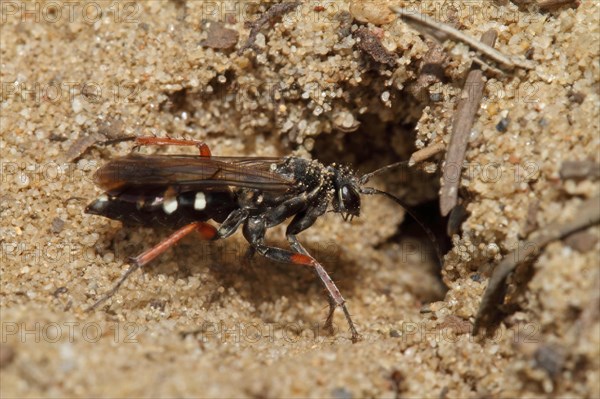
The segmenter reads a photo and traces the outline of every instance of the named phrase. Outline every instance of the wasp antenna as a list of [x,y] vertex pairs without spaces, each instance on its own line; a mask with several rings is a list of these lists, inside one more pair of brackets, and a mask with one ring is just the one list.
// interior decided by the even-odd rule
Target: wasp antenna
[[397,197],[387,192],[370,187],[364,187],[360,190],[362,194],[369,195],[383,195],[399,204],[419,225],[426,234],[431,241],[434,246],[439,263],[443,266],[443,255],[439,243],[434,234],[432,230],[424,224],[418,216],[412,211],[410,209],[406,203]]
[[389,169],[395,168],[395,167],[403,165],[408,165],[408,161],[400,161],[380,168],[376,170],[366,174],[361,177],[360,176],[359,182],[360,184],[364,184],[368,182],[373,176],[383,172]]

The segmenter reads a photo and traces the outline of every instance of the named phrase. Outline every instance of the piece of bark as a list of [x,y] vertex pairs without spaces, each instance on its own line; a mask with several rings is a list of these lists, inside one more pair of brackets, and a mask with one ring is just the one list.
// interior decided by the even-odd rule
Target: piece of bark
[[207,34],[207,39],[200,42],[200,45],[204,47],[209,47],[215,49],[228,49],[234,46],[238,42],[239,34],[238,32],[232,29],[226,28],[224,23],[212,21],[206,24]]
[[[446,216],[455,207],[458,201],[458,188],[460,184],[460,177],[465,156],[470,133],[482,100],[484,87],[483,74],[482,70],[478,66],[473,66],[467,77],[457,108],[456,115],[453,122],[452,132],[443,169],[442,186],[440,196],[440,203],[441,215]],[[489,46],[493,46],[498,33],[494,30],[490,30],[483,34],[481,40]]]
[[396,62],[396,57],[392,54],[389,53],[381,43],[378,37],[366,27],[360,27],[354,32],[354,36],[357,40],[356,46],[362,51],[370,56],[376,62],[393,66]]
[[559,173],[561,179],[574,179],[579,180],[588,179],[596,179],[600,177],[600,164],[594,161],[590,160],[584,160],[582,161],[566,161],[562,163]]
[[550,11],[561,7],[566,5],[576,9],[581,4],[580,0],[544,0],[537,3],[538,8],[542,11]]

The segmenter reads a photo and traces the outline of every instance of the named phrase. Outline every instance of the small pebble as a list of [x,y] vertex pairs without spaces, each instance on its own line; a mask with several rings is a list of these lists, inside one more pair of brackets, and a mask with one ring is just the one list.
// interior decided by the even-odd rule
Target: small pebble
[[358,21],[366,23],[371,23],[375,25],[381,25],[389,23],[396,19],[396,14],[391,11],[387,1],[377,0],[372,0],[367,2],[360,0],[352,1],[349,8],[351,15]]
[[501,119],[496,126],[496,129],[500,132],[506,132],[509,124],[510,122],[510,118],[506,117]]
[[57,234],[61,232],[63,230],[65,223],[61,218],[57,217],[55,217],[52,222],[51,227],[51,232]]
[[346,388],[342,387],[337,387],[332,390],[331,395],[334,399],[352,399],[353,397],[352,393]]
[[14,360],[16,353],[13,347],[6,344],[0,344],[0,369],[1,369],[9,365]]

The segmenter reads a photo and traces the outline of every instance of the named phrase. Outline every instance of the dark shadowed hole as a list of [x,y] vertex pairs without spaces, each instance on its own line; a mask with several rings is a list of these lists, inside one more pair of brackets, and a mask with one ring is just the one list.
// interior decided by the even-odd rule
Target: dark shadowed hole
[[[416,206],[411,207],[411,211],[417,215],[422,223],[432,231],[436,239],[441,254],[444,255],[451,249],[451,240],[446,233],[446,229],[448,218],[441,215],[439,209],[439,201],[436,197],[436,199],[424,202]],[[434,244],[420,225],[414,218],[407,216],[402,223],[396,236],[389,238],[393,241],[398,241],[401,237],[411,237],[423,243],[427,248],[427,253],[436,254],[436,249]],[[436,262],[436,275],[442,282],[441,271],[441,264]]]
[[[360,174],[368,172],[392,163],[408,159],[414,148],[414,124],[403,124],[398,121],[384,123],[374,115],[362,115],[361,126],[356,132],[348,133],[339,132],[320,136],[315,139],[313,157],[325,164],[335,163],[349,166]],[[451,241],[447,234],[448,217],[442,217],[439,208],[439,198],[437,194],[439,187],[439,176],[428,174],[416,168],[401,167],[398,171],[393,169],[381,174],[376,186],[391,193],[410,205],[410,210],[419,218],[420,222],[429,228],[435,237],[442,256],[451,248]],[[416,220],[407,214],[396,235],[390,238],[389,242],[399,242],[401,238],[413,238],[427,246],[432,254],[436,253],[435,245]],[[441,282],[441,266],[439,262],[434,272]],[[423,185],[429,185],[424,190]]]

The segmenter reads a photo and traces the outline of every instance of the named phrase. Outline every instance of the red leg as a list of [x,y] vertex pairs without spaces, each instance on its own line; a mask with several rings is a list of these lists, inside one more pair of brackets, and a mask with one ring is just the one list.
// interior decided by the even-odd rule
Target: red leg
[[136,137],[135,140],[136,145],[140,146],[147,145],[164,145],[187,146],[194,146],[198,148],[200,153],[200,157],[211,157],[211,152],[208,146],[204,142],[193,140],[177,139],[165,137]]
[[322,266],[315,259],[308,255],[298,253],[291,257],[292,264],[311,266],[314,268],[325,287],[330,297],[330,310],[325,325],[325,329],[333,330],[333,315],[336,307],[338,306],[342,308],[345,317],[349,325],[352,336],[352,342],[355,343],[360,340],[360,335],[357,331],[352,320],[349,312],[345,304],[346,302],[336,285]]
[[352,342],[355,343],[362,339],[355,327],[350,314],[345,304],[346,302],[335,284],[320,263],[316,261],[313,257],[307,254],[297,253],[274,247],[270,247],[260,244],[252,244],[255,249],[263,256],[269,259],[301,266],[308,266],[314,269],[324,285],[328,293],[330,300],[330,311],[326,322],[325,327],[331,330],[334,310],[338,306],[342,308],[350,329],[352,337]]
[[148,137],[126,136],[104,141],[99,144],[110,145],[126,141],[133,141],[136,143],[136,147],[147,145],[166,145],[189,146],[193,146],[198,147],[201,157],[211,157],[211,152],[208,146],[204,142],[193,140],[191,140],[155,137],[152,136]]
[[131,260],[140,267],[145,265],[153,260],[194,230],[196,230],[200,233],[203,240],[213,240],[217,235],[217,229],[212,225],[202,222],[194,222],[183,227],[155,246],[149,249]]
[[201,222],[195,222],[182,227],[157,245],[144,252],[136,257],[131,259],[131,266],[110,291],[90,307],[86,311],[90,311],[94,309],[114,295],[127,278],[136,270],[153,260],[194,230],[199,232],[203,240],[214,240],[217,236],[217,229],[213,226],[207,223]]
[[356,330],[351,319],[351,317],[345,305],[345,301],[335,284],[324,269],[306,250],[300,243],[295,235],[287,233],[287,237],[291,247],[298,253],[292,256],[292,263],[305,265],[309,264],[314,267],[319,277],[328,291],[330,308],[324,327],[331,332],[333,332],[333,318],[335,310],[337,306],[341,307],[352,331],[352,338],[353,342],[357,342],[360,338],[360,336]]

